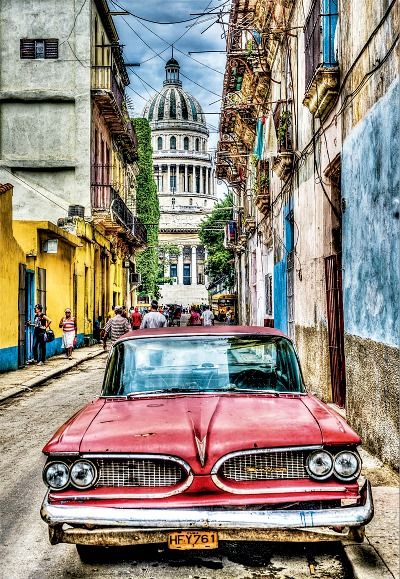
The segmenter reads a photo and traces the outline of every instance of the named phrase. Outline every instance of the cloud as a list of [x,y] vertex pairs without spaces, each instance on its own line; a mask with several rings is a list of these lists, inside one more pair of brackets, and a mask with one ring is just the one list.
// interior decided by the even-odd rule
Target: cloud
[[[189,55],[189,52],[212,51],[225,51],[225,39],[221,37],[223,33],[221,25],[216,23],[217,15],[199,16],[192,16],[207,10],[217,12],[224,4],[222,0],[214,0],[210,3],[205,0],[148,0],[138,5],[128,0],[115,0],[119,6],[149,20],[169,22],[197,18],[186,23],[165,25],[143,21],[131,16],[115,16],[114,20],[124,49],[125,62],[141,64],[129,70],[131,83],[127,93],[134,108],[135,115],[140,116],[146,102],[154,92],[161,89],[165,74],[165,63],[171,56],[171,44],[174,44],[174,55],[181,67],[181,77],[183,88],[196,97],[205,112],[210,131],[210,148],[215,148],[217,140],[218,114],[220,109],[225,58],[224,52],[205,52]],[[109,0],[110,10],[119,10],[119,8]],[[225,10],[229,10],[229,5],[225,1]]]

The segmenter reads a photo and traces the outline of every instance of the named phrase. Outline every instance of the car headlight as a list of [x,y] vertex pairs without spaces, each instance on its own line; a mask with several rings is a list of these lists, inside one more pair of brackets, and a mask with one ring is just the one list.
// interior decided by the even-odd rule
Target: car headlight
[[306,466],[307,470],[311,477],[321,480],[327,479],[331,474],[333,470],[333,457],[329,452],[322,450],[311,453],[307,459]]
[[70,473],[71,483],[78,488],[83,489],[87,488],[92,486],[97,476],[97,472],[96,468],[93,463],[86,460],[81,460],[76,462],[72,465]]
[[334,468],[335,474],[339,479],[344,480],[350,480],[355,478],[359,475],[361,468],[361,461],[359,457],[355,452],[347,451],[342,451],[337,454],[334,461]]
[[62,490],[68,485],[70,476],[69,475],[69,469],[66,463],[60,462],[49,462],[45,467],[43,473],[43,479],[45,483],[52,489],[57,490]]

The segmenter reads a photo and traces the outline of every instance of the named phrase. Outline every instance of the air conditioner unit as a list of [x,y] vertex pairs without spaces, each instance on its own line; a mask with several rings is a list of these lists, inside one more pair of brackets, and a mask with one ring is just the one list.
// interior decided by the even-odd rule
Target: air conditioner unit
[[141,283],[141,277],[139,273],[130,273],[129,278],[130,284],[133,285],[137,285]]

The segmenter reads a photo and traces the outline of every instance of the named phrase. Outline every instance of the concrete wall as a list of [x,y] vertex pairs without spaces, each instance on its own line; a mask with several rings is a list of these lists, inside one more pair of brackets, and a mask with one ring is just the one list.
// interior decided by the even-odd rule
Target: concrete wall
[[[17,11],[13,0],[3,0],[0,5],[0,168],[5,167],[1,179],[13,180],[15,186],[14,205],[14,219],[48,218],[56,223],[58,218],[66,215],[68,204],[80,204],[86,206],[86,214],[90,215],[90,62],[90,20],[91,2],[87,3],[79,13],[80,6],[73,2],[62,3],[51,0],[24,2],[22,8]],[[59,59],[20,59],[20,40],[24,38],[57,38],[59,42]],[[19,179],[15,179],[10,175],[9,170],[17,171]],[[38,198],[34,198],[31,187],[41,192]]]

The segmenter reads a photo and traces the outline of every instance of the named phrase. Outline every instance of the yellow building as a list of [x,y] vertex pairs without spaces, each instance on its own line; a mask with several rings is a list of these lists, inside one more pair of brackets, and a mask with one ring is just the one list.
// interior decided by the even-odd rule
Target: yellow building
[[0,301],[2,305],[2,316],[0,338],[0,371],[18,368],[18,344],[19,340],[18,309],[19,285],[19,270],[23,271],[25,264],[25,254],[14,237],[12,219],[12,184],[0,185],[0,254],[1,258],[0,265]]

